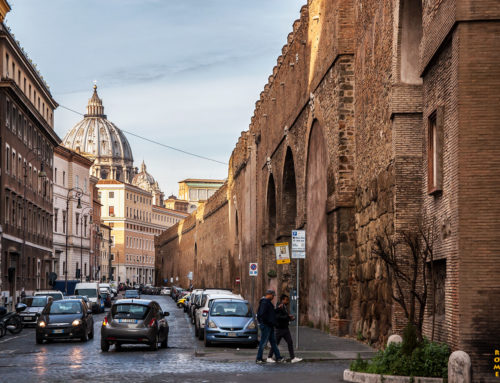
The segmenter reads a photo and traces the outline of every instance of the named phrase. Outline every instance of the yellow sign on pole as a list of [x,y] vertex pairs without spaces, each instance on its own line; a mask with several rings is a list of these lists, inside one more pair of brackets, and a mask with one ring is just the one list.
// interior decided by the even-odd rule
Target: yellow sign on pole
[[290,258],[289,251],[288,242],[284,242],[280,243],[275,243],[275,247],[276,259],[277,264],[285,264],[290,263]]

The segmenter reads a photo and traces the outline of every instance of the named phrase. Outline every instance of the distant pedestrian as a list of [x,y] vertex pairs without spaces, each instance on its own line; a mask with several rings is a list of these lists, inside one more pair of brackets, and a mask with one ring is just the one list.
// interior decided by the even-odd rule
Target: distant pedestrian
[[[287,305],[289,304],[289,297],[285,294],[281,294],[280,301],[276,307],[275,313],[276,317],[276,328],[275,333],[277,346],[283,338],[287,343],[291,361],[291,363],[296,363],[302,361],[302,358],[295,357],[294,351],[293,342],[289,328],[289,323],[295,319],[294,316],[289,314]],[[273,350],[271,347],[267,361],[272,360],[273,354]]]
[[[275,294],[274,290],[267,290],[264,297],[260,299],[257,317],[261,331],[261,335],[256,362],[259,364],[265,363],[263,356],[264,348],[269,340],[271,348],[276,356],[276,360],[279,362],[284,362],[284,360],[281,356],[276,343],[274,328],[276,320],[274,307],[271,300],[274,298]],[[273,363],[275,362],[272,358],[267,362]]]

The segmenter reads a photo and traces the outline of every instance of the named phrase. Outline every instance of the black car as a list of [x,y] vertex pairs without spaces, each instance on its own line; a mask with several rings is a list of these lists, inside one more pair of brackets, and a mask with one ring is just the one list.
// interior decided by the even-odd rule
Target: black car
[[158,350],[158,343],[161,343],[161,347],[166,348],[168,344],[169,325],[165,318],[169,313],[163,312],[159,304],[155,301],[140,299],[121,299],[116,302],[102,322],[101,333],[101,351],[107,352],[111,344],[115,344],[118,349],[123,344],[146,344],[150,346],[152,350]]
[[108,292],[104,292],[102,290],[100,294],[104,302],[105,307],[111,307],[112,301],[111,296]]
[[49,302],[42,312],[37,322],[36,331],[36,343],[41,344],[44,340],[49,341],[56,339],[78,338],[85,342],[86,341],[93,338],[94,334],[94,322],[91,309],[87,305],[82,299],[66,299],[62,300]]

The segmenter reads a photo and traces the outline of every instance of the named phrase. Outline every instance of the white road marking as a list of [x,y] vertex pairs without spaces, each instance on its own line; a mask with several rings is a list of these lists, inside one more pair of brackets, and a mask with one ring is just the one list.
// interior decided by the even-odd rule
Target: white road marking
[[21,335],[12,337],[8,337],[7,339],[0,341],[0,345],[2,343],[8,342],[8,341],[24,337],[31,335],[32,334],[24,334],[26,335]]

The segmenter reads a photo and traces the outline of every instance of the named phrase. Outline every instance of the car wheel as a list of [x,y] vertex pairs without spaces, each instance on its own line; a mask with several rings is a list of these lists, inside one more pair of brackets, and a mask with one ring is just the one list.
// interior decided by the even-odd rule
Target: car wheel
[[204,338],[204,343],[205,347],[209,347],[213,344],[211,342],[207,340],[206,334],[203,335],[205,335]]
[[204,329],[200,328],[199,327],[198,334],[198,338],[199,340],[203,340],[204,338]]
[[86,342],[88,339],[88,333],[86,327],[84,330],[84,334],[82,335],[81,340],[82,342]]
[[105,341],[107,340],[101,339],[101,348],[102,352],[108,352],[110,347],[110,346],[109,342]]
[[198,337],[199,336],[198,331],[199,331],[198,328],[197,323],[195,323],[195,336]]
[[158,333],[156,333],[154,341],[150,344],[150,347],[152,351],[157,351],[158,349],[158,341],[159,343]]
[[37,334],[36,335],[36,344],[43,344],[43,337],[41,335]]
[[120,351],[122,350],[121,343],[116,343],[115,346],[116,351]]
[[89,339],[93,339],[94,337],[94,330],[92,326],[91,332],[90,332],[88,337]]
[[165,336],[165,338],[161,343],[161,347],[164,348],[168,348],[168,331]]

